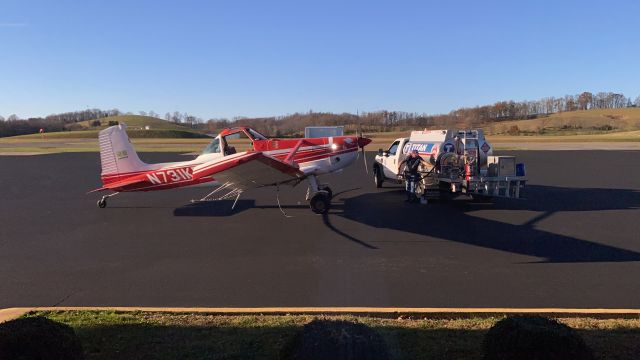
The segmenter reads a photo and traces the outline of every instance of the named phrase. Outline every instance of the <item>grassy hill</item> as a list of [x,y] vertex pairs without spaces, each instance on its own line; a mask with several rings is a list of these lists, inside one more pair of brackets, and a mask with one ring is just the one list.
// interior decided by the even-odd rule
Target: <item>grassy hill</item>
[[191,129],[185,126],[157,118],[153,117],[136,115],[122,115],[118,116],[112,116],[99,119],[101,125],[97,127],[92,126],[92,123],[97,120],[86,121],[70,124],[66,127],[70,130],[83,130],[102,129],[108,127],[109,121],[116,121],[120,123],[126,123],[129,130],[140,129],[144,129],[146,125],[153,130],[173,130],[192,131]]
[[[69,124],[66,127],[68,131],[45,133],[44,135],[34,134],[10,137],[14,139],[73,139],[75,138],[80,139],[97,138],[100,130],[108,127],[109,122],[115,122],[127,124],[127,132],[130,138],[206,138],[208,136],[194,129],[153,117],[133,115],[121,115]],[[100,121],[100,126],[93,126],[95,121]]]
[[623,131],[631,131],[640,129],[640,108],[623,108],[619,109],[598,109],[557,113],[535,119],[506,121],[502,122],[488,124],[483,127],[488,134],[509,134],[514,132],[514,126],[516,126],[520,135],[561,135],[584,134],[592,134]]
[[[209,138],[209,136],[195,131],[175,130],[168,129],[166,130],[143,130],[127,128],[127,133],[130,138],[183,138],[187,139],[202,138]],[[16,136],[3,138],[8,140],[31,139],[89,139],[93,138],[97,139],[99,130],[81,130],[79,131],[71,131],[55,132],[42,134],[33,134]]]

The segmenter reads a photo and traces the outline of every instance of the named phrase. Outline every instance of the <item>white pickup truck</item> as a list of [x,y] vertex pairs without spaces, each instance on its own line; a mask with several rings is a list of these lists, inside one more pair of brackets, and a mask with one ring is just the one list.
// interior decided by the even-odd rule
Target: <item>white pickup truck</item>
[[415,194],[425,200],[438,198],[444,193],[462,193],[484,197],[502,197],[521,198],[526,182],[524,164],[517,164],[514,156],[492,156],[492,147],[487,141],[481,129],[461,130],[435,130],[413,131],[410,137],[396,139],[387,150],[380,149],[375,159],[373,170],[375,186],[380,188],[385,180],[397,183],[402,172],[398,173],[398,165],[412,150],[418,150],[420,156],[430,164],[421,169],[421,178]]

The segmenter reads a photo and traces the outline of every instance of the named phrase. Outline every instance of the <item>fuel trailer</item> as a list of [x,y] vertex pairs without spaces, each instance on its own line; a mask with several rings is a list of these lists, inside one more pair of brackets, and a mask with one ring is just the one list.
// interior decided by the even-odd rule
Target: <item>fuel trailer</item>
[[419,154],[429,164],[420,168],[420,178],[416,187],[416,194],[424,204],[430,199],[436,199],[445,195],[466,194],[478,198],[492,197],[523,198],[526,183],[525,164],[516,162],[515,156],[492,156],[493,148],[487,141],[481,129],[461,130],[452,130],[435,130],[413,131],[410,137],[396,139],[387,150],[379,149],[373,169],[375,185],[380,188],[384,181],[398,182],[403,180],[403,171],[397,167],[411,151],[418,150]]

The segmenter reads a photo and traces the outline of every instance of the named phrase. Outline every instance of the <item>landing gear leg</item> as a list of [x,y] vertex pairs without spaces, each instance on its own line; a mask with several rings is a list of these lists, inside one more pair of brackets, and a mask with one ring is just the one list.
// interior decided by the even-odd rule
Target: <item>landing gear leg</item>
[[98,199],[97,206],[100,208],[105,208],[107,205],[107,200],[108,198],[116,195],[119,194],[118,192],[107,195],[104,195],[99,201]]
[[323,214],[327,213],[330,207],[331,201],[331,189],[327,187],[320,187],[318,184],[317,179],[315,175],[308,176],[309,186],[309,191],[312,196],[311,196],[309,204],[312,211],[317,214]]

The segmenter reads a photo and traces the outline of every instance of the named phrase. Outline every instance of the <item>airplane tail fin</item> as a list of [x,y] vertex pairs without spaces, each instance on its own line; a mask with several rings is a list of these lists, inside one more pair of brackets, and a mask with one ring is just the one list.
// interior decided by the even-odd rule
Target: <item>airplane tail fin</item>
[[131,143],[126,132],[126,124],[120,124],[115,126],[112,126],[100,131],[99,136],[100,156],[102,172],[101,177],[104,185],[121,179],[123,175],[128,176],[132,173],[144,170],[148,166],[140,160]]

